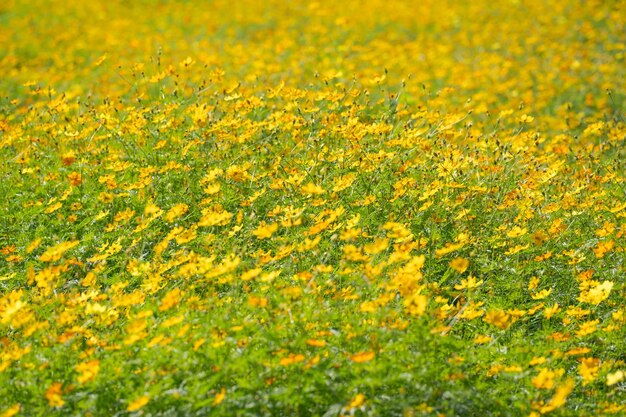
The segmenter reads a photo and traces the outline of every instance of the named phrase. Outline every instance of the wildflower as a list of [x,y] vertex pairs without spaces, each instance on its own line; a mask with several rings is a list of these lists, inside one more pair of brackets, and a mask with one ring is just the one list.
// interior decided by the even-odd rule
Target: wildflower
[[85,362],[79,364],[75,367],[79,375],[77,378],[78,382],[82,384],[92,381],[95,379],[99,371],[100,365],[100,361],[96,360],[93,360]]
[[130,412],[138,411],[146,405],[147,405],[150,399],[150,397],[146,395],[137,398],[130,402],[126,410]]
[[588,321],[581,324],[579,328],[576,332],[577,337],[583,337],[593,333],[597,330],[597,327],[599,323],[599,320],[594,320],[592,321]]
[[291,353],[287,356],[280,359],[279,364],[283,366],[287,366],[304,361],[305,357],[304,355]]
[[234,214],[220,209],[211,209],[209,210],[203,210],[203,215],[199,221],[198,221],[197,225],[202,227],[217,226],[223,226],[229,223]]
[[368,362],[374,359],[375,357],[375,353],[371,351],[364,351],[366,352],[361,352],[350,356],[350,358],[353,362],[360,363]]
[[362,394],[359,393],[353,398],[347,406],[347,410],[353,410],[362,406],[365,404],[366,397]]
[[14,290],[0,298],[0,323],[10,323],[15,314],[26,307],[27,307],[27,303],[22,300],[23,294],[23,290]]
[[605,242],[599,242],[595,248],[594,247],[593,251],[597,258],[602,258],[609,252],[614,248],[615,244],[616,243],[612,240]]
[[527,229],[526,228],[522,228],[518,226],[516,226],[508,232],[507,233],[507,237],[512,238],[516,238],[524,235],[527,233]]
[[70,241],[62,242],[54,246],[48,248],[39,258],[40,261],[45,262],[53,262],[59,260],[65,252],[78,245],[80,241],[76,240]]
[[388,239],[384,238],[386,239],[377,239],[373,242],[369,244],[365,244],[363,248],[365,253],[372,255],[374,255],[384,251],[388,246]]
[[226,396],[226,389],[224,388],[222,388],[215,396],[212,402],[212,406],[216,406],[223,402]]
[[537,293],[533,294],[531,294],[531,298],[535,300],[540,300],[544,299],[549,296],[552,292],[552,288],[548,289],[546,289],[542,290]]
[[533,357],[529,363],[530,366],[533,366],[545,363],[548,360],[544,357],[543,356],[539,357]]
[[527,124],[533,122],[535,117],[524,114],[519,118],[519,122],[523,124]]
[[606,221],[605,221],[602,227],[602,228],[596,230],[596,235],[600,237],[605,237],[611,235],[615,230],[616,225],[613,223]]
[[12,417],[18,414],[21,409],[21,405],[18,403],[10,407],[0,414],[0,417]]
[[248,299],[248,304],[252,307],[259,307],[263,308],[267,306],[268,304],[268,299],[264,297],[258,297],[251,295],[250,295]]
[[62,397],[62,384],[59,382],[54,382],[46,391],[45,396],[48,402],[51,407],[62,407],[65,403]]
[[490,336],[484,335],[479,335],[475,337],[473,341],[474,343],[479,345],[488,343],[492,341],[494,339]]
[[272,234],[278,230],[278,224],[274,223],[270,224],[268,224],[263,221],[257,228],[257,229],[252,232],[258,239],[266,239],[272,236]]
[[72,165],[75,162],[76,158],[76,154],[71,150],[66,152],[61,155],[62,163],[64,166],[68,166]]
[[483,280],[477,281],[477,280],[474,276],[470,276],[466,279],[462,279],[460,284],[457,284],[453,287],[457,290],[467,289],[471,289],[476,288],[482,285],[483,285],[484,281]]
[[29,244],[27,248],[26,247],[26,252],[30,254],[31,253],[36,249],[38,248],[41,243],[42,239],[41,238],[37,238],[30,242]]
[[301,191],[306,194],[310,195],[314,195],[317,194],[317,195],[325,193],[325,190],[321,187],[312,183],[307,183],[307,184],[301,187]]
[[611,386],[616,384],[624,379],[626,375],[622,370],[615,371],[617,372],[607,374],[606,379],[606,384],[607,386]]
[[614,283],[610,281],[605,281],[602,283],[598,283],[581,292],[580,296],[578,298],[579,301],[597,305],[608,298],[614,285]]
[[256,269],[252,269],[245,272],[241,275],[241,280],[244,281],[248,281],[253,279],[259,275],[262,271],[262,269],[260,268],[254,268]]
[[323,347],[326,345],[326,341],[324,340],[312,339],[308,339],[306,342],[307,345],[315,347]]
[[510,315],[506,313],[501,310],[494,309],[487,312],[487,313],[483,319],[484,322],[491,324],[501,329],[506,330],[511,324],[510,319]]
[[418,317],[424,314],[425,312],[428,301],[428,298],[422,294],[416,293],[406,297],[403,304],[408,313],[412,316]]
[[461,274],[466,271],[469,265],[469,261],[467,259],[463,258],[454,258],[450,263],[450,267],[456,271]]
[[165,311],[170,309],[177,305],[180,301],[182,297],[182,292],[179,288],[175,288],[166,293],[164,296],[159,307],[159,311]]
[[573,390],[575,384],[573,379],[567,379],[564,384],[558,387],[555,393],[551,399],[546,405],[542,406],[539,410],[541,414],[545,414],[563,406],[566,402],[567,398]]
[[584,383],[582,384],[586,385],[594,380],[597,376],[599,368],[599,359],[595,358],[582,358],[580,362],[579,369],[579,373],[583,379]]
[[545,307],[543,312],[544,316],[547,320],[551,319],[560,309],[558,303],[554,303],[551,307]]
[[186,204],[177,204],[171,208],[166,214],[165,216],[165,220],[170,223],[171,223],[176,219],[183,215],[189,210],[189,206]]
[[540,282],[539,278],[533,276],[530,281],[528,285],[528,289],[531,290],[536,289],[538,285]]
[[82,175],[80,173],[74,172],[70,172],[72,173],[68,174],[68,179],[71,185],[74,186],[79,186],[83,181]]

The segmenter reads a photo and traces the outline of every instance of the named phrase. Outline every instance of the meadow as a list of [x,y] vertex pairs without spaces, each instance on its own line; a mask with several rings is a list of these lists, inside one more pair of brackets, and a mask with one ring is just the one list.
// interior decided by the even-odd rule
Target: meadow
[[623,1],[455,0],[381,0],[345,1],[3,0],[0,4],[0,416],[524,416],[625,416],[626,410],[626,6]]

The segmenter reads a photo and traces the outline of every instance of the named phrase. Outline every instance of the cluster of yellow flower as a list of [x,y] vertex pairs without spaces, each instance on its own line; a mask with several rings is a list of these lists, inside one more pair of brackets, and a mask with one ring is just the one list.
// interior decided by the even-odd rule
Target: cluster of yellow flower
[[195,415],[490,415],[540,416],[562,408],[565,416],[582,409],[588,415],[626,413],[624,265],[626,234],[625,10],[619,2],[465,1],[264,2],[94,1],[8,0],[0,9],[0,132],[0,415],[110,415],[128,413]]

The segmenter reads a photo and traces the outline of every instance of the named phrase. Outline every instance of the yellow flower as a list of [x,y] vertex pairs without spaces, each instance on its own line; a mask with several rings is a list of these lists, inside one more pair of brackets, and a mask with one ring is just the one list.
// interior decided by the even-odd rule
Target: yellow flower
[[149,396],[145,395],[141,396],[130,402],[127,408],[127,411],[132,412],[139,410],[145,406],[149,401]]
[[333,187],[333,191],[336,192],[342,191],[352,185],[356,178],[356,176],[354,173],[350,173],[337,179]]
[[76,172],[70,172],[72,173],[68,174],[68,179],[71,185],[74,186],[79,186],[83,181],[82,176],[80,173]]
[[256,268],[248,270],[241,275],[241,280],[244,281],[249,281],[255,278],[256,277],[262,272],[262,268]]
[[546,358],[541,356],[542,357],[533,357],[529,363],[530,366],[533,366],[545,363],[547,360]]
[[460,284],[457,284],[453,287],[457,290],[468,289],[478,288],[476,287],[483,285],[484,281],[483,280],[477,281],[475,277],[474,276],[470,276],[466,279],[462,279]]
[[424,314],[428,303],[428,299],[424,294],[415,293],[407,296],[404,301],[403,304],[408,313],[409,314],[416,317],[420,316]]
[[349,410],[352,410],[360,407],[365,404],[366,397],[362,394],[359,393],[352,399],[346,408]]
[[458,257],[452,260],[449,265],[453,269],[459,273],[462,273],[466,271],[469,265],[469,261],[467,259]]
[[257,228],[257,229],[252,232],[258,239],[265,239],[271,237],[273,233],[277,231],[278,227],[278,224],[274,223],[270,224],[267,224],[264,220]]
[[512,255],[520,252],[530,247],[530,244],[525,244],[527,245],[517,245],[508,249],[505,253],[507,255]]
[[507,237],[512,238],[514,238],[522,236],[526,234],[527,232],[527,228],[522,228],[518,226],[516,226],[508,232],[507,233]]
[[27,303],[22,300],[23,290],[13,290],[4,296],[0,298],[0,323],[9,323],[13,317],[17,313],[25,307],[27,307]]
[[614,232],[616,225],[613,223],[606,221],[605,220],[603,227],[600,229],[596,230],[596,235],[600,237],[604,237],[610,235]]
[[585,385],[593,381],[597,377],[599,368],[599,359],[595,358],[582,358],[579,367],[579,373],[583,379]]
[[287,366],[304,361],[305,357],[304,355],[300,354],[294,354],[292,353],[287,356],[280,359],[279,364],[283,366]]
[[26,249],[26,252],[30,254],[32,252],[37,248],[38,248],[42,240],[41,238],[36,238],[30,243]]
[[187,204],[177,204],[174,206],[166,213],[165,218],[166,221],[171,223],[172,222],[176,219],[183,215],[188,211],[189,207]]
[[81,374],[77,378],[78,382],[82,384],[89,382],[94,380],[99,372],[100,362],[99,360],[93,360],[85,362],[76,365],[76,370]]
[[456,243],[447,243],[443,246],[445,247],[440,248],[435,251],[435,256],[440,257],[460,249],[465,246],[465,242],[458,242]]
[[307,183],[307,184],[301,187],[301,191],[305,194],[314,195],[324,194],[325,190],[320,186],[316,185],[312,183]]
[[74,163],[76,159],[76,155],[74,151],[70,150],[61,155],[62,163],[65,166],[69,166]]
[[377,254],[387,249],[388,245],[388,239],[384,238],[382,239],[375,239],[374,242],[367,244],[363,247],[365,253],[372,255]]
[[531,297],[535,300],[541,300],[545,298],[551,294],[552,292],[552,288],[548,289],[546,289],[542,290],[537,293],[531,295]]
[[212,406],[216,406],[223,402],[226,396],[226,390],[227,389],[223,388],[215,395],[213,402],[212,401]]
[[488,311],[483,319],[484,322],[491,324],[501,329],[506,330],[511,324],[510,319],[510,315],[501,310],[496,309]]
[[552,317],[559,311],[560,311],[560,307],[559,307],[558,303],[554,303],[551,307],[545,307],[543,313],[544,313],[544,317],[548,320]]
[[258,297],[251,295],[250,295],[248,299],[248,305],[252,307],[259,307],[263,308],[267,306],[268,304],[268,299],[264,297]]
[[45,262],[53,262],[59,260],[65,252],[78,245],[80,241],[76,240],[71,241],[62,242],[54,246],[48,248],[39,258],[40,261]]
[[619,370],[614,373],[611,373],[607,374],[606,378],[606,382],[607,386],[611,386],[621,381],[626,377],[625,373],[621,370]]
[[12,417],[19,413],[21,409],[21,405],[19,403],[10,407],[0,414],[0,417]]
[[45,394],[46,400],[47,398],[48,404],[52,407],[59,407],[64,406],[65,402],[62,398],[62,384],[59,382],[55,382],[48,388]]
[[357,363],[361,363],[368,362],[374,359],[375,357],[375,353],[371,351],[366,351],[368,352],[361,352],[350,356],[351,360]]
[[557,376],[556,372],[550,370],[546,368],[540,368],[539,374],[532,378],[531,382],[535,388],[542,389],[551,389],[554,385],[556,375]]
[[588,321],[584,323],[581,324],[579,328],[576,332],[577,337],[583,337],[590,334],[594,333],[597,329],[597,325],[599,324],[599,320],[594,320],[592,321]]
[[182,296],[182,292],[179,288],[175,288],[165,294],[163,298],[159,307],[159,311],[164,311],[168,310],[177,305],[180,301]]
[[484,344],[488,343],[493,340],[491,336],[483,335],[478,335],[473,340],[475,344]]
[[579,301],[597,305],[608,298],[613,287],[614,283],[610,281],[604,281],[602,284],[598,283],[592,286],[586,291],[581,292],[581,294],[578,298]]
[[326,345],[326,341],[324,340],[312,339],[308,339],[306,342],[307,345],[315,347],[323,347]]
[[568,379],[564,384],[558,387],[555,393],[549,402],[545,405],[540,408],[540,413],[544,414],[554,410],[564,405],[569,395],[573,390],[575,384],[573,379]]
[[233,214],[219,209],[212,209],[208,210],[203,210],[203,215],[198,222],[197,225],[203,227],[218,226],[223,226],[228,224],[233,216]]
[[533,276],[530,281],[528,287],[529,290],[533,290],[533,289],[537,288],[538,285],[540,281],[538,277]]
[[476,318],[480,317],[484,315],[484,311],[480,308],[485,302],[473,303],[471,301],[459,315],[459,318],[467,320],[472,320]]
[[527,124],[533,122],[535,117],[524,114],[518,119],[519,122],[523,124]]
[[593,251],[597,258],[602,258],[606,255],[605,254],[609,252],[613,249],[615,244],[613,240],[609,240],[611,241],[603,242],[599,242],[596,247]]

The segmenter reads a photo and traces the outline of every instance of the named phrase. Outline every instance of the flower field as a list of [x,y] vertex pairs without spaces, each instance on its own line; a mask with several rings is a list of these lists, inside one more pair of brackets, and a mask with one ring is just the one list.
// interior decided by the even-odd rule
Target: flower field
[[0,1],[0,417],[15,416],[605,416],[626,416],[626,8],[623,1],[408,1],[394,0],[334,1],[8,0]]

